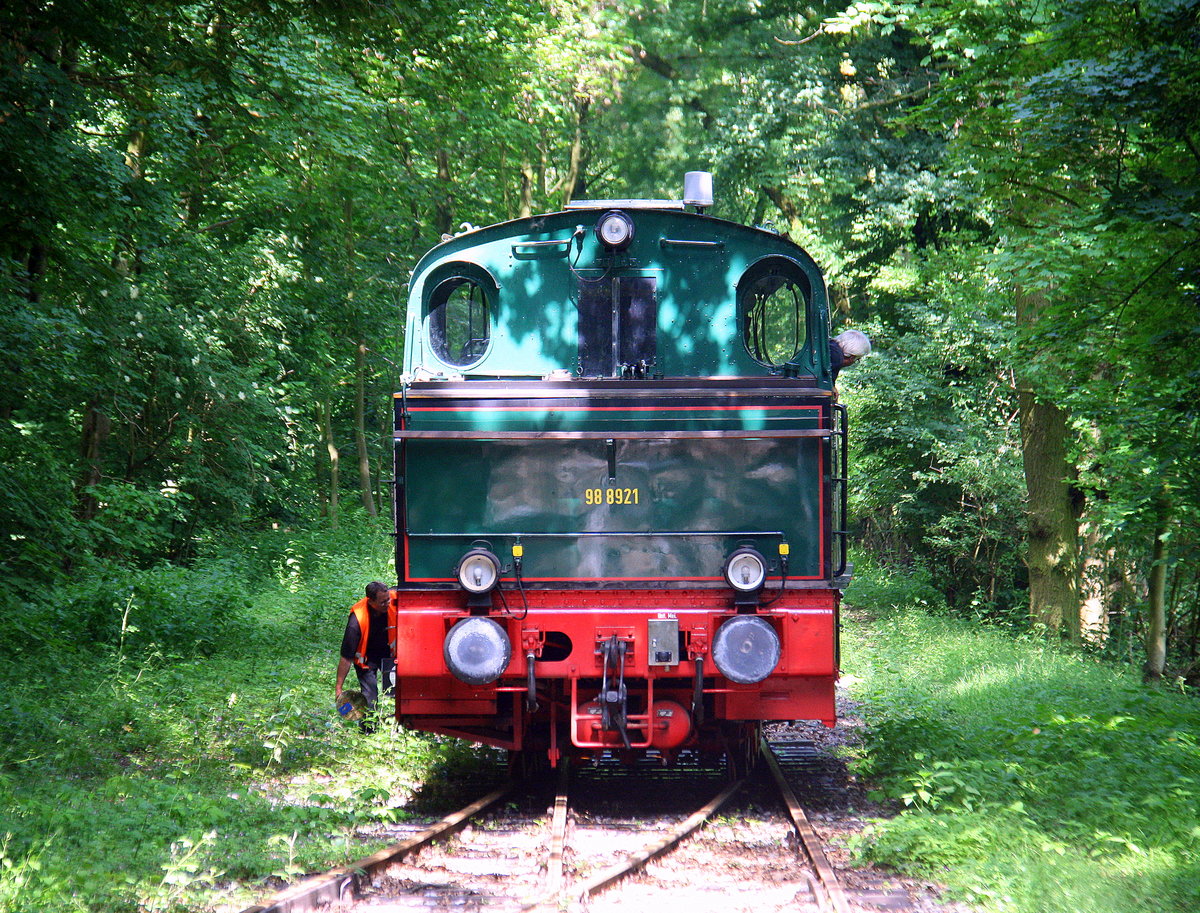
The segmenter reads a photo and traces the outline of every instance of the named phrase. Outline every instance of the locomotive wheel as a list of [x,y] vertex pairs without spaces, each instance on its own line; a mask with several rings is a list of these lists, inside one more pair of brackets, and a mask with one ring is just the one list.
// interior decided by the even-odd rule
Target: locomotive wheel
[[761,722],[723,723],[722,730],[722,739],[725,744],[725,766],[729,779],[735,780],[747,777],[754,769],[760,758],[759,750],[762,728]]
[[546,750],[541,748],[533,748],[521,751],[508,751],[508,758],[509,773],[511,777],[527,784],[537,784],[545,782],[551,775],[549,760]]
[[[536,783],[545,782],[546,778],[551,776],[551,770],[548,751],[551,744],[549,720],[535,719],[528,723],[524,733],[522,751],[508,751],[509,771],[511,776],[527,783]],[[565,735],[560,733],[560,745]]]

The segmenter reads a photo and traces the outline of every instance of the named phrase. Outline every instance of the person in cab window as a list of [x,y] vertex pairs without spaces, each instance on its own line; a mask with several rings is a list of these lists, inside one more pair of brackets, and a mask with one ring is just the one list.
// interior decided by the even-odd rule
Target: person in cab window
[[835,382],[839,372],[844,368],[851,366],[871,352],[872,348],[869,338],[860,331],[851,329],[841,333],[829,341],[831,373]]

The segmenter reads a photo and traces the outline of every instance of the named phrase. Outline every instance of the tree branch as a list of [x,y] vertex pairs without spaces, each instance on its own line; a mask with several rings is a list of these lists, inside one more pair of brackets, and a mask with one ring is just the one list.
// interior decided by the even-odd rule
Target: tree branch
[[783,46],[797,46],[806,44],[824,33],[823,25],[812,34],[805,38],[798,40],[788,40],[777,37],[772,38],[775,42]]
[[637,48],[632,50],[632,54],[635,60],[648,69],[672,81],[677,80],[681,74],[671,62],[644,48]]
[[1013,178],[1008,178],[1004,182],[1015,187],[1021,187],[1034,190],[1056,198],[1064,202],[1077,209],[1083,209],[1082,204],[1063,193],[1031,182],[1017,180]]
[[857,112],[865,111],[893,104],[910,100],[928,94],[933,91],[934,85],[932,82],[921,88],[899,95],[873,101],[858,106],[854,109]]

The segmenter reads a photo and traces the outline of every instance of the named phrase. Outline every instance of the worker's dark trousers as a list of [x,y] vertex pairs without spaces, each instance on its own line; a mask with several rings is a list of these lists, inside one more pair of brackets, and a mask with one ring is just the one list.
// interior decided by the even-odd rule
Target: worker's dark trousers
[[[383,693],[388,696],[394,695],[395,681],[395,664],[392,659],[368,661],[368,669],[355,668],[360,688],[370,711],[374,710],[378,699],[380,678],[383,677]],[[380,670],[381,661],[385,667],[381,677]]]

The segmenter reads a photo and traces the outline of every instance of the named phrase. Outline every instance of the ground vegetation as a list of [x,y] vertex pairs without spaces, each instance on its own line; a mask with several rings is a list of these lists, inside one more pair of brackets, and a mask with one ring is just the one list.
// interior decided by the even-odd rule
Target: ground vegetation
[[1137,669],[1113,665],[1034,635],[1016,636],[954,617],[927,578],[901,576],[874,568],[865,573],[858,610],[850,616],[844,648],[847,691],[856,698],[866,736],[852,752],[851,768],[874,786],[870,796],[889,810],[850,842],[862,858],[946,884],[951,896],[981,909],[1048,913],[1069,909],[1103,913],[1133,910],[1193,911],[1200,901],[1200,817],[1196,800],[1200,782],[1200,711],[1193,697],[1177,689],[1145,688]]

